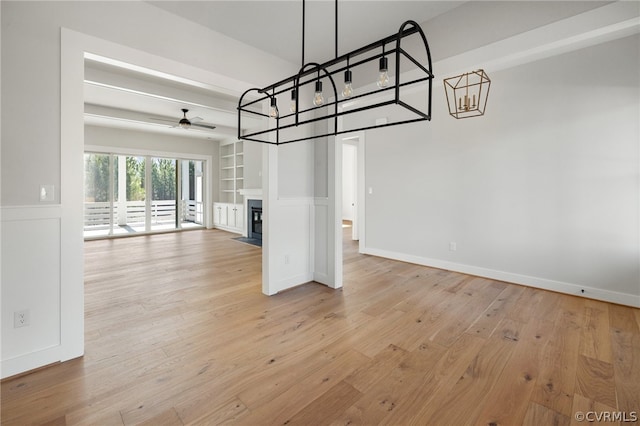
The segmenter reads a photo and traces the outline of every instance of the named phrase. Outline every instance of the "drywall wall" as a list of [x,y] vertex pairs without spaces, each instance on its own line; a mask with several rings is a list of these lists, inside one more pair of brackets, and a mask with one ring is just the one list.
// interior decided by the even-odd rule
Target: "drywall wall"
[[[2,107],[3,115],[2,139],[8,143],[3,144],[2,183],[2,205],[22,205],[39,204],[37,187],[43,183],[53,184],[56,189],[56,200],[60,200],[60,117],[60,28],[64,27],[187,64],[258,85],[274,81],[286,72],[293,72],[294,66],[241,43],[177,17],[163,10],[143,2],[98,2],[2,2],[2,29],[3,81],[12,83],[3,85]],[[37,119],[38,126],[21,126],[25,118]],[[207,54],[202,54],[202,48],[184,50],[184,46],[206,46]],[[252,66],[254,60],[261,64],[259,70]],[[33,171],[27,174],[23,172],[27,168]]]
[[133,130],[113,128],[97,126],[85,126],[85,146],[95,146],[110,147],[115,149],[134,150],[141,150],[155,152],[181,153],[186,155],[193,154],[201,156],[213,156],[217,162],[218,143],[212,141],[155,133],[144,132]]
[[442,85],[435,87],[433,121],[366,132],[366,187],[374,190],[366,196],[366,252],[566,292],[617,302],[638,305],[640,301],[639,183],[640,39],[635,35],[516,67],[489,73],[492,83],[486,116],[458,121],[448,115]]
[[[296,67],[226,37],[177,17],[144,2],[1,2],[1,60],[2,96],[1,162],[2,251],[40,240],[43,229],[49,238],[41,251],[22,250],[27,255],[18,259],[2,256],[2,378],[46,364],[79,356],[83,353],[82,230],[81,186],[76,183],[81,173],[83,131],[82,120],[82,97],[83,49],[90,48],[93,53],[130,61],[146,67],[169,66],[158,70],[208,83],[230,92],[264,84],[286,74],[293,73]],[[13,330],[13,312],[27,308],[31,310],[32,325]],[[48,268],[45,275],[23,275],[21,271],[39,265],[42,258],[55,260],[56,269]],[[39,202],[41,184],[55,186],[53,201]],[[205,46],[210,54],[202,54],[202,48],[184,50],[184,46]],[[4,231],[8,226],[21,231],[19,235]],[[52,297],[42,301],[41,294],[58,294],[59,298]],[[260,63],[259,69],[252,66],[254,60]],[[224,81],[210,79],[214,75]]]
[[250,141],[243,141],[244,161],[244,188],[249,189],[262,189],[262,145],[264,144]]
[[354,220],[354,207],[356,200],[356,178],[357,156],[357,145],[346,142],[343,142],[342,147],[343,151],[342,164],[342,219],[352,221]]

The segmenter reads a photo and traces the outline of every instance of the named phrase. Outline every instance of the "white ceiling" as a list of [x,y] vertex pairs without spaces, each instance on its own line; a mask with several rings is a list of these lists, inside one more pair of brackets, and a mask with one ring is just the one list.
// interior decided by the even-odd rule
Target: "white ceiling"
[[[85,123],[92,125],[131,129],[219,141],[235,137],[237,133],[236,99],[199,87],[162,78],[115,64],[102,62],[102,58],[91,58],[86,61],[85,80]],[[272,54],[295,64],[301,63],[302,33],[302,1],[186,1],[148,1],[153,5],[166,11]],[[339,54],[350,51],[397,32],[401,24],[409,18],[421,23],[460,5],[463,1],[374,1],[344,0],[339,2]],[[306,1],[305,48],[305,61],[323,62],[334,57],[334,22],[335,2],[328,0]],[[175,126],[182,116],[182,108],[188,109],[188,118],[200,117],[203,123],[216,126],[214,130],[193,127],[187,131]]]
[[[200,1],[182,0],[178,1],[148,1],[153,5],[257,48],[295,64],[302,64],[302,0],[222,1]],[[341,0],[338,4],[338,53],[343,54],[395,33],[405,21],[411,19],[421,24],[466,2],[450,0],[440,1],[429,0],[417,1],[387,0],[383,1]],[[322,63],[335,57],[335,2],[331,0],[308,0],[305,9],[305,62],[312,61]]]
[[[601,6],[609,2],[589,1],[548,2],[514,1],[458,1],[340,0],[339,5],[339,54],[343,54],[397,32],[402,23],[411,18],[421,24],[440,16],[422,27],[438,41],[438,59],[475,49]],[[85,105],[85,120],[87,124],[135,129],[219,141],[235,137],[237,130],[237,100],[199,85],[103,61],[99,58],[89,58],[86,62]],[[301,1],[278,0],[236,1],[198,0],[178,1],[148,1],[151,5],[250,45],[297,65],[301,63]],[[306,2],[305,62],[324,62],[334,57],[334,2],[330,0],[310,0]],[[189,109],[188,118],[201,117],[203,123],[217,126],[215,130],[193,128],[186,130],[175,127],[182,116],[181,108]]]
[[[85,60],[85,83],[84,87],[85,107],[85,123],[93,125],[140,130],[210,140],[223,140],[235,137],[237,133],[236,99],[192,84],[177,82],[170,79],[151,75],[147,73],[132,70],[123,66],[102,62],[102,58],[94,56]],[[182,109],[188,109],[187,117],[192,120],[203,119],[198,123],[215,126],[215,130],[192,126],[188,131],[176,126],[183,116]]]

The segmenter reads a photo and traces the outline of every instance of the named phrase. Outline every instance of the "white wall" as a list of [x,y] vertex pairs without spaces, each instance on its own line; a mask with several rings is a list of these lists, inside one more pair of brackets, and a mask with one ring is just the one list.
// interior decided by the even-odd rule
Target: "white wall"
[[263,168],[268,174],[264,176],[264,194],[263,203],[266,231],[263,235],[263,293],[274,294],[285,289],[311,281],[313,277],[314,264],[313,260],[314,216],[313,204],[314,188],[314,148],[312,142],[304,141],[276,146],[266,146],[263,152]]
[[200,156],[213,156],[217,162],[218,158],[218,143],[213,141],[190,138],[157,133],[152,133],[133,130],[87,125],[85,128],[85,146],[100,146],[128,150],[141,150],[159,152],[181,153],[185,155],[194,154]]
[[351,143],[343,142],[342,177],[343,182],[342,187],[342,219],[352,221],[354,220],[354,205],[356,201],[356,178],[357,156],[357,147]]
[[[2,105],[1,154],[2,252],[2,378],[46,364],[79,356],[83,353],[82,187],[81,183],[83,140],[82,109],[83,49],[110,57],[216,86],[224,93],[238,95],[248,87],[261,86],[295,71],[297,67],[170,14],[147,3],[137,1],[99,2],[1,2]],[[31,309],[31,326],[13,330],[13,311]],[[40,203],[38,197],[40,184],[55,185],[54,202]],[[42,274],[23,274],[22,270],[34,270],[43,258],[54,261]],[[49,237],[38,252],[27,248],[39,241],[44,233]],[[26,255],[19,258],[4,255],[8,250]],[[44,301],[41,294],[53,295]],[[183,46],[197,46],[194,50]],[[260,63],[259,69],[251,64]]]
[[[492,81],[486,116],[459,120],[448,116],[442,86],[435,87],[433,121],[366,132],[366,187],[374,190],[366,199],[366,252],[575,294],[623,303],[640,306],[639,197],[640,38],[636,35],[497,72],[487,71]],[[450,242],[456,242],[457,251],[450,251]]]
[[244,187],[248,189],[262,189],[262,144],[260,143],[249,141],[243,141],[244,161]]
[[[134,1],[112,2],[45,2],[2,2],[2,54],[4,58],[2,79],[12,84],[3,85],[2,104],[3,119],[2,134],[4,155],[2,159],[2,205],[38,204],[38,186],[42,183],[53,183],[56,188],[56,200],[60,200],[60,142],[60,26],[139,49],[159,56],[259,85],[274,81],[285,72],[294,72],[295,66],[269,56],[262,52],[182,19],[143,2]],[[25,117],[37,119],[38,125],[25,127],[21,124]],[[22,172],[30,167],[33,171],[27,175]],[[261,64],[259,71],[253,65],[255,61]],[[186,50],[184,46],[197,46]],[[33,163],[41,166],[33,168]]]

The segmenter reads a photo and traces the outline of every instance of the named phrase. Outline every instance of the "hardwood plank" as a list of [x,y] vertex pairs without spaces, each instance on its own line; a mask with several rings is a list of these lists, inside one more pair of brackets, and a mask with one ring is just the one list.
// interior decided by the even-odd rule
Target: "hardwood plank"
[[610,406],[617,406],[614,378],[614,370],[611,364],[581,355],[579,354],[576,375],[576,393],[586,397],[602,404]]
[[345,382],[341,381],[301,410],[291,418],[282,423],[286,425],[302,425],[304,426],[318,423],[320,419],[326,424],[331,422],[336,418],[348,407],[360,398],[362,395],[357,389]]
[[585,310],[585,322],[582,328],[582,331],[579,354],[605,362],[611,363],[613,358],[612,353],[610,333],[609,314],[607,303],[595,303],[595,301],[588,301]]
[[376,380],[372,380],[367,388],[363,388],[363,396],[341,416],[337,419],[344,423],[358,422],[362,424],[375,424],[388,415],[392,415],[397,412],[400,406],[420,384],[425,376],[435,368],[436,364],[442,357],[446,349],[435,344],[425,345],[410,353],[403,351],[401,357],[394,357],[395,365],[389,363],[387,371],[380,372]]
[[407,355],[406,351],[394,345],[389,345],[386,349],[377,354],[371,361],[355,371],[343,380],[361,392],[365,392],[392,370],[392,368],[398,365]]
[[[612,413],[617,412],[616,408],[605,405],[576,393],[573,400],[573,408],[574,414],[571,419],[571,425],[581,425],[587,422],[591,425],[611,425],[620,422],[613,422],[609,419],[605,420],[604,413]],[[581,414],[585,415],[585,418],[579,417]],[[586,418],[587,413],[594,413],[587,415],[590,417]]]
[[487,401],[500,401],[500,404],[486,404],[476,421],[477,425],[489,424],[504,425],[513,425],[522,423],[526,414],[531,396],[539,376],[539,361],[541,352],[551,337],[554,323],[549,321],[530,321],[524,328],[520,335],[513,353],[506,364],[495,385],[490,391],[487,397]]
[[[397,408],[384,416],[379,423],[389,425],[408,424],[414,421],[421,410],[428,406],[432,405],[432,400],[438,396],[448,394],[484,345],[486,341],[463,333],[460,338],[448,348],[443,348],[444,352],[440,353],[438,346],[429,345],[421,346],[418,350],[438,351],[438,356],[433,367],[428,370],[424,375],[405,387],[405,391],[399,401]],[[364,397],[370,397],[366,393]]]
[[497,423],[508,424],[569,424],[576,409],[635,411],[640,405],[640,310],[359,254],[356,242],[344,241],[344,288],[336,291],[312,282],[268,298],[261,293],[261,249],[232,241],[235,235],[213,229],[85,243],[85,357],[1,381],[1,421],[2,425],[50,424],[87,425],[161,424],[275,424],[279,423],[392,425]]
[[452,387],[446,391],[438,391],[435,395],[413,418],[412,423],[424,424],[434,419],[446,419],[446,423],[459,425],[474,424],[476,418],[480,412],[488,395],[514,351],[518,340],[515,336],[519,336],[524,324],[505,319],[499,327],[501,333],[495,333],[491,338],[486,340],[481,348]]
[[210,403],[217,400],[217,392],[211,390],[211,392],[183,402],[175,407],[181,421],[185,424],[220,424],[234,421],[240,419],[244,415],[248,413],[246,406],[238,399],[234,398],[217,405]]
[[141,422],[137,423],[138,425],[143,426],[181,426],[184,424],[178,415],[174,408],[170,408],[155,416],[148,418]]
[[625,321],[620,321],[619,319],[628,315],[627,311],[639,311],[638,309],[626,308],[616,306],[612,310],[617,311],[616,316],[617,318],[612,321],[617,327],[612,327],[611,332],[612,352],[616,394],[618,403],[617,408],[621,411],[628,413],[640,410],[640,334],[634,332],[635,328]]
[[507,314],[525,290],[525,288],[520,286],[510,285],[505,288],[487,308],[472,324],[465,332],[484,338],[488,338],[492,334],[496,327]]
[[531,401],[548,408],[569,418],[573,415],[572,406],[576,377],[576,369],[579,353],[579,345],[581,334],[581,327],[584,322],[576,319],[575,312],[581,305],[579,300],[567,299],[554,319],[555,325],[552,336],[540,355],[540,372],[532,396]]
[[466,296],[466,300],[459,303],[453,308],[446,312],[439,320],[443,324],[436,326],[437,330],[429,339],[441,345],[448,347],[477,319],[505,288],[506,284],[475,277],[467,282],[463,290],[459,293],[461,297]]
[[538,426],[543,425],[566,426],[570,425],[571,421],[570,417],[557,412],[542,405],[531,402],[528,409],[522,424],[524,426]]
[[369,359],[355,350],[351,350],[338,357],[335,361],[320,369],[288,388],[281,391],[266,403],[255,407],[243,401],[250,410],[249,414],[241,419],[247,424],[260,424],[268,418],[270,423],[283,424],[303,408],[325,393],[336,384],[342,381],[350,374],[367,363]]

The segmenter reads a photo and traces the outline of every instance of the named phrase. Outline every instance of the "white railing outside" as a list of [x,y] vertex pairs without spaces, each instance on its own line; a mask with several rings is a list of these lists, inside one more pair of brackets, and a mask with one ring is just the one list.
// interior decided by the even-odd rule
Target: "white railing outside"
[[[107,202],[84,202],[84,225],[85,231],[100,229],[108,229],[110,226],[111,210],[111,203]],[[151,225],[168,225],[175,224],[176,216],[176,204],[175,200],[155,200],[151,202]],[[118,224],[118,207],[119,203],[113,203],[113,220],[114,226],[123,225],[137,225],[144,224],[146,219],[146,205],[145,201],[130,201],[126,203],[126,224]],[[203,203],[190,200],[188,201],[182,201],[182,222],[193,222],[202,224],[203,220]]]

